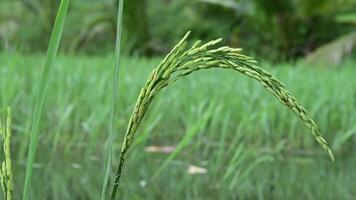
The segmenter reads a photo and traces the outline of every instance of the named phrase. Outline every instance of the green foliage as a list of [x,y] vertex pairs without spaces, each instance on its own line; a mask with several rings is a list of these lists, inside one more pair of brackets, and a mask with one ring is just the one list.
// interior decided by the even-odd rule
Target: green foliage
[[[207,40],[223,36],[226,42],[231,46],[248,49],[249,53],[258,54],[269,60],[292,59],[306,55],[321,45],[351,31],[351,25],[337,23],[334,19],[341,14],[355,11],[355,2],[351,0],[302,0],[272,1],[254,0],[250,1],[240,0],[198,0],[194,1],[180,0],[135,0],[125,4],[123,41],[124,53],[140,55],[148,55],[165,54],[186,30],[192,30],[192,38]],[[24,52],[39,52],[45,50],[54,21],[55,11],[59,1],[35,0],[13,1],[0,1],[0,39],[2,50],[10,51],[15,49]],[[111,52],[115,44],[116,21],[116,0],[103,0],[76,0],[71,7],[68,17],[67,30],[64,34],[62,51],[71,53],[100,54]]]
[[[250,41],[246,41],[248,49],[255,49],[262,54],[266,57],[270,57],[272,51],[272,59],[291,59],[306,55],[318,46],[348,31],[348,27],[337,23],[333,20],[337,12],[343,11],[343,9],[348,8],[343,2],[336,2],[328,0],[317,1],[311,0],[295,1],[291,0],[287,1],[275,1],[269,2],[261,0],[254,0],[255,12],[250,14],[246,23],[247,27],[242,34],[248,34],[253,31],[257,36]],[[265,44],[264,48],[260,48],[261,44]],[[335,27],[332,29],[329,27]]]
[[125,27],[124,36],[124,40],[126,44],[130,51],[135,53],[142,54],[152,54],[153,49],[150,45],[151,39],[150,26],[149,19],[147,15],[147,4],[151,4],[150,1],[146,3],[146,0],[137,0],[133,1],[129,1],[125,4],[124,11],[124,29]]
[[[306,55],[320,45],[349,31],[350,27],[346,25],[338,24],[334,19],[335,15],[346,10],[351,8],[355,4],[351,2],[326,0],[320,1],[311,0],[299,1],[290,0],[286,1],[268,1],[256,0],[250,1],[228,0],[216,1],[212,0],[192,1],[166,1],[156,0],[147,6],[150,28],[157,49],[163,49],[172,44],[187,30],[192,30],[192,38],[198,39],[210,40],[214,38],[223,36],[230,45],[236,47],[242,47],[252,53],[258,54],[267,59],[271,60],[292,59]],[[330,27],[336,27],[331,30]]]
[[235,21],[234,19],[235,15],[231,10],[217,6],[212,6],[196,1],[178,1],[174,0],[163,4],[166,6],[157,6],[163,3],[161,0],[154,0],[154,2],[147,7],[149,13],[150,25],[154,42],[158,40],[156,49],[165,48],[165,52],[171,46],[175,45],[175,42],[179,40],[181,36],[185,34],[187,29],[192,31],[191,37],[194,39],[211,40],[218,37],[225,36],[228,40],[228,36],[227,34],[232,25]]
[[68,51],[72,54],[76,53],[99,54],[104,52],[112,51],[113,47],[114,47],[116,23],[115,14],[115,7],[112,1],[108,1],[104,3],[101,1],[95,1],[91,2],[85,1],[77,1],[72,3],[72,12],[69,12],[68,17],[68,27],[72,27],[64,34],[64,46],[68,48]]

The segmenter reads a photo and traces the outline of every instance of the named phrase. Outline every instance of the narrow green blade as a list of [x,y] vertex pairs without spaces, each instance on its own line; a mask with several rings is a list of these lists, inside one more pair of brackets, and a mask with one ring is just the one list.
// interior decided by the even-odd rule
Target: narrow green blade
[[120,69],[119,65],[121,46],[122,21],[124,0],[119,0],[118,12],[117,19],[116,42],[115,49],[115,75],[113,81],[113,86],[111,106],[111,112],[108,136],[107,143],[107,148],[105,164],[105,171],[101,195],[101,200],[105,200],[106,196],[107,187],[109,180],[111,170],[112,156],[112,152],[113,134],[115,129],[115,125],[117,117],[117,105],[118,93],[119,69]]
[[50,40],[45,63],[38,88],[37,93],[31,127],[30,140],[26,169],[25,182],[24,187],[23,200],[28,200],[29,196],[31,181],[33,164],[35,159],[37,143],[38,143],[39,127],[43,110],[47,95],[48,89],[49,77],[51,69],[54,63],[55,58],[57,54],[67,11],[68,10],[69,0],[62,0],[58,11],[53,30]]

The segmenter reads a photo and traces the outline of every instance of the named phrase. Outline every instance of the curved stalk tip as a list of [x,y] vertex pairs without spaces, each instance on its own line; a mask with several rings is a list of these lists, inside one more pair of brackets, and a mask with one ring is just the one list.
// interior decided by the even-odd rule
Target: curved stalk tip
[[228,69],[236,71],[258,81],[284,105],[294,112],[312,131],[312,134],[323,149],[327,151],[332,161],[334,161],[334,156],[326,141],[322,136],[317,126],[307,112],[291,93],[285,89],[284,85],[268,72],[257,66],[254,58],[241,54],[241,49],[232,48],[227,46],[218,48],[213,48],[221,39],[211,41],[201,45],[200,41],[196,42],[192,47],[188,48],[187,39],[190,33],[189,31],[164,59],[151,73],[146,83],[142,88],[129,122],[126,132],[121,151],[119,166],[116,175],[111,199],[115,199],[122,171],[125,161],[126,154],[132,143],[135,134],[149,106],[159,91],[181,78],[187,76],[193,72],[205,69],[216,68]]

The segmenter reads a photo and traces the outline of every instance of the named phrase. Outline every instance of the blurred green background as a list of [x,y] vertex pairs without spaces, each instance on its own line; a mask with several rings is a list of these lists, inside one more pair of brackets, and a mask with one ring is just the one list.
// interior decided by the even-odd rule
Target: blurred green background
[[[193,39],[208,40],[223,37],[226,44],[244,48],[250,53],[260,55],[269,60],[292,59],[299,58],[307,55],[319,47],[355,30],[355,0],[272,0],[266,1],[260,0],[158,0],[137,0],[126,2],[124,10],[124,46],[123,51],[127,54],[144,55],[148,56],[165,54],[187,30],[191,30]],[[10,51],[17,51],[25,53],[44,52],[47,47],[59,1],[39,0],[2,0],[0,14],[0,28],[1,50]],[[61,47],[63,53],[96,55],[105,54],[112,52],[114,41],[116,25],[116,4],[114,0],[73,0],[71,3]]]
[[[276,75],[307,109],[315,120],[336,155],[336,162],[332,163],[314,140],[307,127],[289,111],[283,107],[257,83],[229,71],[215,70],[200,72],[177,83],[160,94],[151,107],[137,135],[136,140],[128,158],[123,178],[120,199],[308,199],[356,200],[356,62],[354,50],[356,43],[356,0],[126,0],[124,10],[123,40],[119,94],[119,119],[115,136],[113,167],[116,168],[125,129],[139,92],[151,71],[188,30],[192,31],[190,41],[199,39],[206,41],[222,37],[225,45],[244,48],[244,53],[254,56],[259,62],[260,66]],[[31,199],[99,199],[104,169],[105,145],[108,130],[113,73],[117,2],[113,0],[71,0],[60,49],[60,54],[56,61],[50,83],[50,90],[41,127],[40,139],[32,184]],[[14,119],[12,149],[15,182],[14,191],[16,199],[21,198],[35,92],[40,76],[50,35],[60,0],[0,0],[0,116],[4,116],[6,106],[12,106]],[[172,153],[178,153],[155,179],[151,178]],[[175,149],[180,144],[184,149]]]

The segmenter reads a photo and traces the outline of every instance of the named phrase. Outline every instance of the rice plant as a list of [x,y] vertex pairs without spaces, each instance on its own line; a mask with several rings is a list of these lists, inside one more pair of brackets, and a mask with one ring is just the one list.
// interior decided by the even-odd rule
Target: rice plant
[[11,153],[10,148],[11,150],[11,125],[12,121],[11,110],[10,108],[7,108],[7,117],[6,124],[3,126],[0,118],[0,135],[3,148],[4,157],[5,157],[4,161],[2,161],[0,171],[0,180],[4,198],[6,200],[12,200],[13,198],[13,179],[12,168]]
[[256,65],[257,62],[251,57],[241,54],[241,49],[233,48],[226,46],[218,48],[212,48],[223,39],[214,40],[204,44],[200,41],[195,42],[189,49],[187,40],[189,31],[182,39],[164,59],[151,73],[146,83],[141,90],[133,112],[130,118],[122,146],[118,169],[117,170],[111,198],[115,199],[127,153],[132,143],[136,132],[151,103],[160,90],[180,79],[196,71],[213,68],[218,68],[234,70],[256,80],[263,85],[265,89],[272,93],[280,102],[294,112],[311,130],[312,134],[323,149],[327,151],[332,161],[334,161],[334,157],[326,141],[322,136],[316,124],[307,113],[307,112],[291,93],[285,89],[284,85],[269,73]]
[[23,198],[25,200],[29,199],[29,195],[30,189],[33,165],[35,159],[38,140],[40,123],[48,91],[49,85],[49,79],[52,68],[57,54],[62,33],[66,15],[68,8],[69,4],[69,0],[62,0],[57,14],[52,34],[50,40],[48,48],[46,60],[44,66],[36,95],[34,111],[31,126],[30,141],[26,169]]

